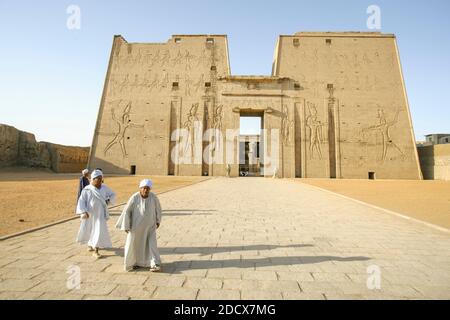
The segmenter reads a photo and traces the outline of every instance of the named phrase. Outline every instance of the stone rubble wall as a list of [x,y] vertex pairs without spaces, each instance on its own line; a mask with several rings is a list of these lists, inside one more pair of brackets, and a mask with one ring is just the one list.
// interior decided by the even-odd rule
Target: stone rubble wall
[[64,146],[47,142],[37,142],[33,134],[19,130],[11,126],[0,124],[0,167],[20,166],[34,168],[43,168],[52,170],[59,173],[67,173],[78,172],[87,166],[89,154],[89,147]]

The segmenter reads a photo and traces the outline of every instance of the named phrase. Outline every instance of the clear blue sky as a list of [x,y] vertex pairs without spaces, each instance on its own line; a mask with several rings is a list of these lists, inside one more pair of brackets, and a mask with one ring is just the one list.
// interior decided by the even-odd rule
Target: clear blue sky
[[[122,34],[129,42],[165,42],[173,34],[228,34],[232,74],[270,74],[275,42],[279,34],[291,34],[298,31],[369,31],[366,25],[368,5],[375,4],[381,8],[381,32],[397,34],[416,138],[422,140],[424,134],[436,132],[450,132],[449,102],[445,94],[450,88],[450,38],[450,0],[408,1],[349,0],[341,1],[282,1],[246,1],[242,0],[212,1],[79,1],[20,1],[0,0],[0,123],[5,123],[36,134],[37,139],[63,144],[88,146],[91,142],[110,51],[114,34]],[[78,5],[81,10],[81,30],[70,30],[65,26],[69,14],[65,11],[70,4]]]

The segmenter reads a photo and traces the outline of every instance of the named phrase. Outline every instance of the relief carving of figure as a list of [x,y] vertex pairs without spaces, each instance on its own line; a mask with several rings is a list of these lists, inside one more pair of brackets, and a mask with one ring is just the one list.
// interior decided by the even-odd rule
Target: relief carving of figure
[[[118,128],[115,134],[113,139],[108,143],[104,150],[104,154],[106,155],[107,151],[113,147],[114,145],[119,144],[121,148],[122,154],[124,157],[128,155],[127,154],[125,143],[125,134],[128,128],[143,128],[144,125],[133,124],[130,119],[130,115],[132,103],[128,102],[123,111],[121,118],[117,119],[115,114],[115,110],[114,106],[111,110],[111,114],[113,121],[115,121],[118,126]],[[113,101],[112,104],[118,107],[123,100]]]
[[213,133],[214,137],[215,146],[213,150],[217,150],[216,149],[222,150],[222,145],[221,147],[222,142],[220,138],[220,135],[216,137],[217,131],[222,132],[222,125],[223,111],[223,107],[224,106],[220,105],[214,108],[213,109],[213,113],[210,119],[210,125],[212,129],[214,129]]
[[176,56],[172,59],[172,64],[175,66],[182,63],[183,57],[179,49],[178,52]]
[[292,140],[291,138],[294,125],[294,121],[290,120],[287,106],[283,104],[282,111],[281,134],[283,143],[283,144],[287,145]]
[[368,132],[374,132],[382,137],[382,146],[381,161],[385,162],[387,155],[388,149],[393,148],[399,152],[403,161],[405,159],[405,155],[403,152],[392,139],[390,134],[390,130],[398,121],[399,114],[400,110],[398,109],[394,117],[391,121],[387,121],[385,114],[383,109],[378,109],[378,113],[377,118],[379,119],[379,123],[375,125],[365,128],[362,131],[363,141],[365,141],[365,134]]
[[195,59],[195,56],[191,54],[190,53],[187,49],[184,56],[185,62],[185,69],[187,70],[191,70],[191,68],[192,60]]
[[214,109],[213,115],[211,120],[212,128],[215,129],[221,130],[222,128],[223,107],[221,104]]
[[186,96],[190,96],[191,94],[191,89],[192,81],[189,76],[189,75],[186,74],[185,79],[185,94]]
[[160,83],[160,88],[164,88],[168,86],[169,82],[169,80],[168,73],[166,73],[162,79]]
[[309,147],[310,159],[314,159],[314,150],[317,154],[320,160],[322,158],[322,154],[321,145],[323,142],[323,128],[326,124],[318,120],[317,111],[316,105],[307,101],[308,111],[308,115],[306,119],[306,125],[310,130],[310,145]]
[[194,123],[199,120],[198,119],[198,109],[199,105],[200,104],[196,103],[191,106],[189,113],[187,115],[187,120],[183,123],[183,128],[187,130],[188,134],[188,138],[185,142],[185,145],[183,154],[185,155],[192,151],[192,145],[194,142]]

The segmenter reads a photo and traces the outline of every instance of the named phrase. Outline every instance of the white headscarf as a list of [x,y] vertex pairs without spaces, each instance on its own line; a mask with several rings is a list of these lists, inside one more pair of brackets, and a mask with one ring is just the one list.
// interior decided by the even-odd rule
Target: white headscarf
[[139,188],[147,187],[151,188],[153,184],[152,180],[148,179],[145,179],[141,181],[139,185]]
[[82,174],[83,176],[87,174],[89,171],[88,169],[84,169],[83,171],[82,169]]
[[103,176],[103,172],[99,170],[94,170],[91,174],[91,179],[94,179],[100,176]]

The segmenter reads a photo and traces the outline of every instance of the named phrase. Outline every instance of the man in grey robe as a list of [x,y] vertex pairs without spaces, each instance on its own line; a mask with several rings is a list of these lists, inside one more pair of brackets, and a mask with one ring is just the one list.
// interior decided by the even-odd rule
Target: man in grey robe
[[159,228],[161,221],[161,208],[159,200],[155,194],[150,191],[153,184],[150,179],[145,179],[140,182],[139,191],[132,195],[128,201],[115,227],[128,233],[125,245],[125,253],[124,262],[126,272],[141,267],[150,267],[150,271],[157,272],[161,270],[161,260],[157,246],[156,229]]

